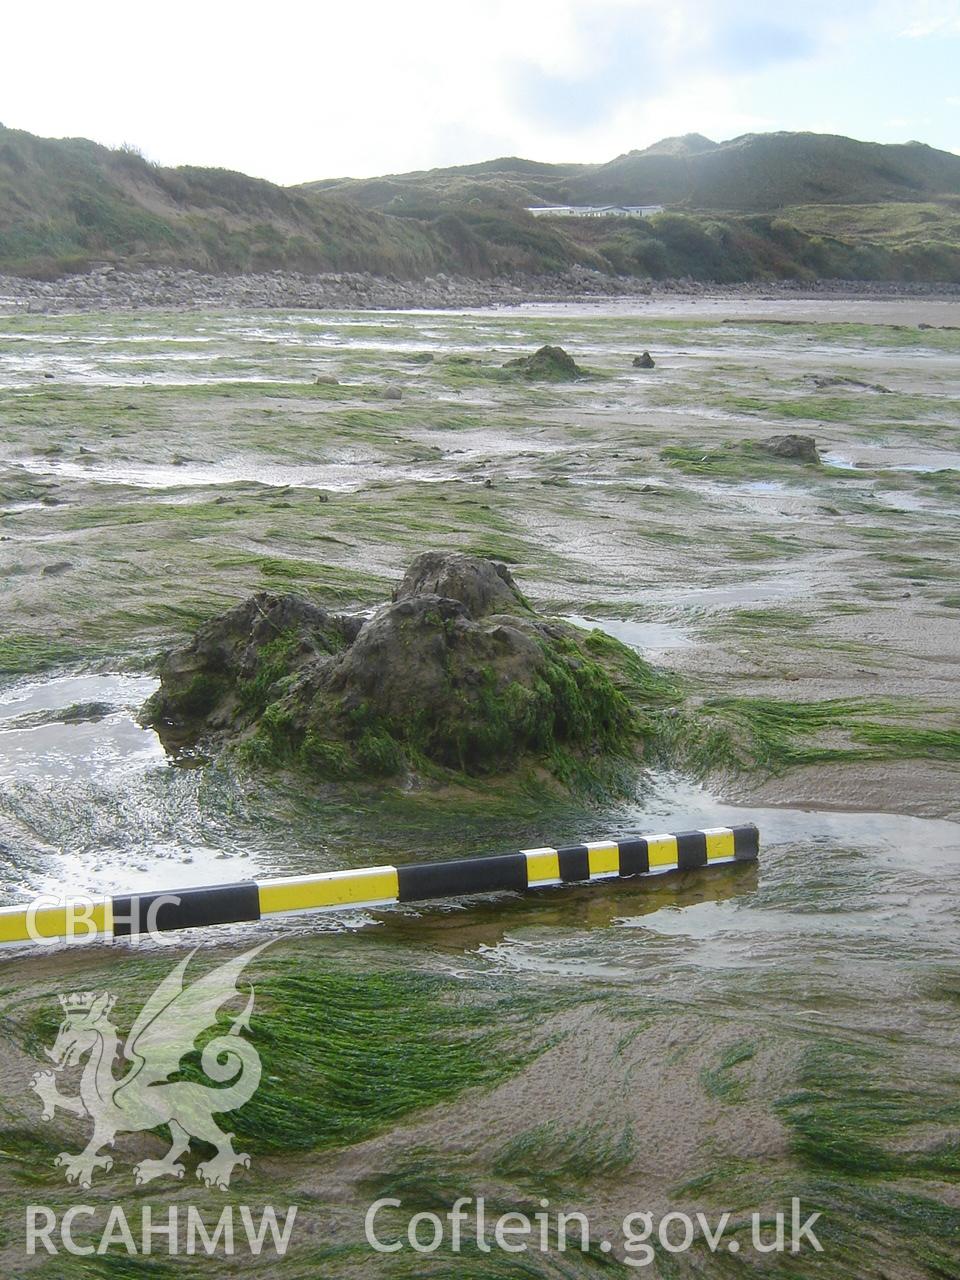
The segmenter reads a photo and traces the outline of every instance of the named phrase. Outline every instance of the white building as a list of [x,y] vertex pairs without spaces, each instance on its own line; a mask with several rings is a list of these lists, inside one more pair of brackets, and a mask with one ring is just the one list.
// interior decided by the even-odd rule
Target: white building
[[645,217],[664,212],[664,206],[657,204],[631,206],[625,205],[590,206],[556,206],[528,207],[526,211],[536,217]]

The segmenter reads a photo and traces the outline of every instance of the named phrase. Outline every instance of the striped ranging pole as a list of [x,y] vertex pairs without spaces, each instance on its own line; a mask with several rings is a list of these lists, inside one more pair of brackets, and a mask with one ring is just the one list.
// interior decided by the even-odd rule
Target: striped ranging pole
[[88,905],[85,921],[77,923],[68,905],[0,908],[0,943],[36,941],[36,933],[47,939],[89,938],[99,936],[127,937],[152,931],[167,931],[254,921],[276,914],[368,908],[502,891],[522,892],[543,887],[631,878],[757,860],[760,834],[754,824],[745,824],[588,843],[560,848],[543,847],[506,854],[396,867],[384,866],[236,883],[97,898]]

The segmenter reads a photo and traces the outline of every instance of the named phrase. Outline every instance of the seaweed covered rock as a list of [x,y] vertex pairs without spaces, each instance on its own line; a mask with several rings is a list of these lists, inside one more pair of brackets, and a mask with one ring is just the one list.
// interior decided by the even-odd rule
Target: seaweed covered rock
[[819,463],[820,459],[814,438],[806,435],[794,434],[783,434],[770,437],[761,442],[762,448],[774,457],[811,463]]
[[585,376],[585,372],[561,346],[544,345],[534,353],[516,358],[506,362],[504,368],[531,380],[571,380]]
[[860,390],[878,394],[894,394],[890,388],[878,383],[872,383],[855,378],[845,376],[825,375],[811,375],[808,380],[813,387],[818,390],[843,389]]
[[642,354],[633,358],[632,365],[635,368],[651,369],[655,367],[655,362],[648,351],[644,350]]
[[641,749],[645,722],[635,695],[656,702],[661,695],[655,675],[637,655],[608,637],[538,617],[524,600],[504,565],[466,555],[429,553],[413,564],[391,601],[366,618],[328,612],[298,597],[261,594],[204,625],[188,645],[165,656],[160,667],[161,687],[145,708],[144,718],[171,747],[195,740],[208,748],[238,746],[250,762],[287,765],[326,780],[400,776],[498,775],[524,767],[551,774],[563,784],[613,780]]
[[226,613],[203,624],[187,646],[164,654],[160,666],[161,687],[146,704],[141,717],[145,723],[154,724],[168,740],[194,736],[198,727],[224,731],[253,719],[265,708],[279,683],[288,679],[303,666],[343,650],[354,641],[364,622],[361,617],[333,614],[300,597],[260,592]]
[[502,563],[462,553],[425,552],[413,562],[394,594],[394,600],[403,600],[412,596],[435,595],[459,601],[473,618],[478,618],[493,612],[527,611],[529,607],[515,583],[507,567]]

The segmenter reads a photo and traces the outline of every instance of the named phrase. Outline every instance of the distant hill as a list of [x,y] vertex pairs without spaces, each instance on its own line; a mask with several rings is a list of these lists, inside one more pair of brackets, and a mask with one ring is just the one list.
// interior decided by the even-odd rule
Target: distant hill
[[740,211],[769,211],[806,203],[850,204],[919,201],[946,195],[960,195],[960,157],[919,144],[887,145],[855,141],[844,137],[803,133],[749,135],[702,149],[665,153],[656,147],[622,156],[572,182],[573,193],[602,202],[634,199],[701,209]]
[[457,204],[474,199],[488,203],[556,204],[661,203],[675,209],[718,212],[767,212],[794,205],[815,203],[858,204],[885,202],[914,202],[960,195],[960,156],[916,143],[898,145],[867,143],[839,136],[804,133],[750,134],[719,144],[697,133],[663,140],[644,150],[633,151],[600,165],[531,165],[528,161],[506,158],[477,165],[323,184],[326,191],[338,191],[363,207],[401,213],[405,206],[424,208]]
[[[600,165],[543,163],[512,157],[463,166],[361,180],[328,179],[289,189],[227,170],[153,165],[131,149],[112,150],[83,139],[44,139],[0,126],[0,271],[43,276],[84,269],[99,261],[229,272],[273,270],[360,271],[412,280],[443,271],[481,277],[558,273],[577,266],[643,278],[686,276],[713,281],[826,277],[960,282],[960,157],[916,143],[889,146],[812,133],[751,135],[718,144],[697,133],[668,139]],[[563,204],[660,203],[668,212],[649,219],[533,219],[528,205]]]

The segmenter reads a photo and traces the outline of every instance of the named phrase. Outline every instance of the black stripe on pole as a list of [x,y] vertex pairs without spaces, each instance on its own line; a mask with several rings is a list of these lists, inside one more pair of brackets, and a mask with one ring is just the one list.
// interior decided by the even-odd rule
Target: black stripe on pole
[[621,877],[627,877],[647,873],[649,869],[648,845],[645,838],[637,838],[619,842],[619,873]]
[[153,930],[163,931],[259,920],[261,916],[258,887],[253,881],[234,884],[125,895],[112,898],[114,936],[129,936]]
[[528,888],[526,858],[519,853],[398,867],[398,899],[400,903],[437,898],[506,890],[522,892]]
[[753,824],[747,824],[732,828],[734,835],[734,855],[736,860],[756,860],[759,855],[759,829]]
[[590,880],[589,853],[586,845],[577,845],[557,849],[560,880],[565,883],[574,883]]
[[678,870],[690,870],[702,867],[707,864],[707,847],[706,836],[702,831],[694,830],[676,833],[678,856]]

